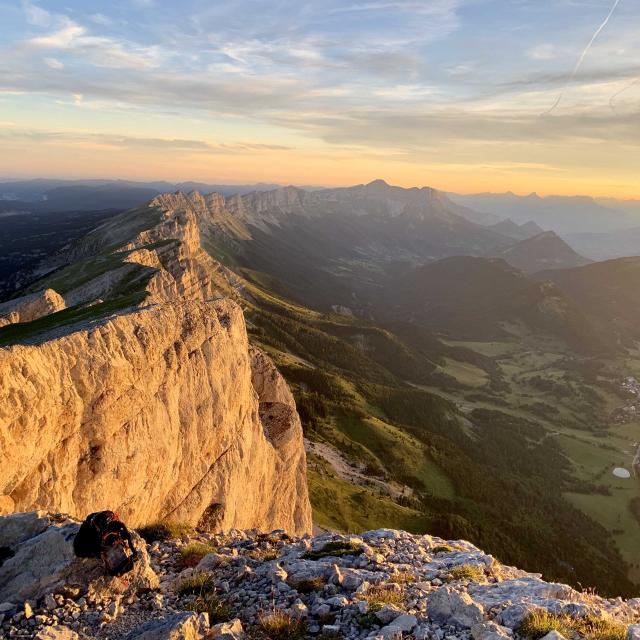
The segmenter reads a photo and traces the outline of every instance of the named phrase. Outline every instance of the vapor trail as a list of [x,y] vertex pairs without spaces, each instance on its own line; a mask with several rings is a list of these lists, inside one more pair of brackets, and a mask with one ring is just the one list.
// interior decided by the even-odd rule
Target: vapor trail
[[611,96],[609,103],[611,110],[615,112],[615,102],[616,98],[639,83],[640,81],[640,76],[632,82],[621,89]]
[[571,75],[567,81],[556,101],[551,108],[542,114],[543,115],[549,114],[557,108],[561,102],[568,87],[572,83],[581,67],[585,58],[595,41],[606,26],[617,8],[621,0],[615,0],[608,14],[602,23],[595,32],[579,58],[577,63]]

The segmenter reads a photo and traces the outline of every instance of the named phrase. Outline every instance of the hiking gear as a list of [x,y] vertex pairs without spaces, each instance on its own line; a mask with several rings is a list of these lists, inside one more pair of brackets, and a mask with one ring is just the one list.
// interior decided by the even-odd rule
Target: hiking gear
[[113,576],[120,576],[132,570],[137,556],[130,533],[127,528],[113,511],[103,511],[90,514],[82,524],[73,542],[75,556],[83,558],[101,558],[108,573]]

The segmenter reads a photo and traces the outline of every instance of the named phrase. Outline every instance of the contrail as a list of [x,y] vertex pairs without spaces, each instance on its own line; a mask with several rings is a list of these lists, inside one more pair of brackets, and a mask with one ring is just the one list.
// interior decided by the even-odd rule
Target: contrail
[[581,67],[583,62],[592,46],[595,41],[606,26],[622,0],[615,0],[611,9],[605,19],[595,32],[587,45],[583,51],[572,73],[557,99],[550,109],[543,113],[542,115],[546,115],[551,113],[558,107],[561,102],[568,87],[572,83]]
[[639,83],[640,81],[640,76],[632,82],[621,89],[611,96],[609,103],[611,110],[615,112],[615,102],[616,98]]

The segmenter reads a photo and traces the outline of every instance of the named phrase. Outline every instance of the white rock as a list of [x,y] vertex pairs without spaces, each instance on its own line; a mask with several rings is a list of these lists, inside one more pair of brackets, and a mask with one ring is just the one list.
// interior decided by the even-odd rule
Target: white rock
[[428,614],[433,621],[439,624],[452,625],[463,628],[469,628],[482,621],[484,612],[483,607],[472,599],[468,593],[455,591],[452,587],[445,586],[430,594],[427,603]]
[[339,625],[335,625],[325,624],[322,628],[322,633],[330,637],[336,637],[340,634],[340,630],[341,630]]
[[35,640],[80,640],[80,636],[74,631],[65,626],[56,625],[40,630],[35,636]]
[[500,640],[511,636],[509,629],[493,622],[489,622],[485,623],[481,623],[474,625],[471,629],[471,634],[474,640]]
[[183,612],[160,619],[153,619],[136,630],[129,636],[131,640],[202,640],[208,631],[208,616],[194,613],[187,613]]
[[416,616],[408,614],[402,614],[395,619],[392,623],[380,630],[380,634],[385,640],[389,640],[398,635],[411,632],[417,626],[417,620]]
[[208,638],[219,640],[239,640],[244,637],[244,632],[241,620],[237,618],[231,621],[214,625],[211,629],[207,637]]
[[375,612],[375,616],[381,623],[386,625],[388,624],[403,614],[403,611],[395,605],[388,604],[384,606],[379,610]]
[[558,632],[554,630],[549,633],[542,638],[542,640],[566,640],[566,639],[563,635]]
[[627,633],[627,639],[630,640],[640,640],[640,624],[634,624],[629,626]]

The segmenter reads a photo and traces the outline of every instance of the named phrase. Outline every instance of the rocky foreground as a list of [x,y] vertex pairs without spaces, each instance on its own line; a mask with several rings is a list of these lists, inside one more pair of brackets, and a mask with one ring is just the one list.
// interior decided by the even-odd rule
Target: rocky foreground
[[150,543],[134,535],[139,557],[135,570],[123,578],[108,578],[99,561],[74,559],[71,543],[79,525],[68,517],[37,512],[0,517],[0,637],[47,640],[112,639],[143,640],[199,640],[204,638],[277,640],[310,638],[448,639],[499,640],[503,638],[563,638],[554,628],[564,632],[567,637],[611,640],[640,638],[640,600],[607,599],[542,580],[540,576],[502,565],[466,541],[447,542],[436,537],[383,529],[356,535],[324,534],[316,537],[292,538],[280,530],[265,535],[253,530],[214,534],[197,533],[184,527],[160,525],[140,530]]

